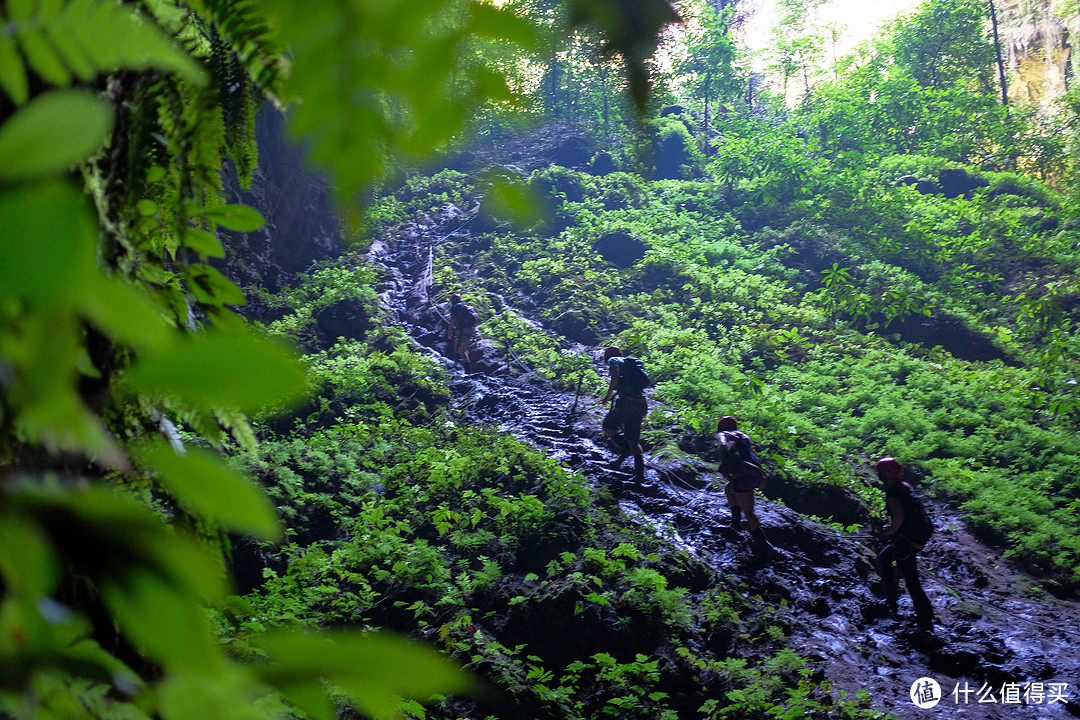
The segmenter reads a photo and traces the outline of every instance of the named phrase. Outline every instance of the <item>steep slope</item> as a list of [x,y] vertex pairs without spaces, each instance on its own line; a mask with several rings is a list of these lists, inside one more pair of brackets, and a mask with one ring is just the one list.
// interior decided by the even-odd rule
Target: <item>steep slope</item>
[[[1080,605],[1038,592],[1022,572],[971,535],[959,513],[935,502],[936,535],[920,561],[940,624],[932,637],[912,632],[905,621],[885,618],[870,538],[847,536],[802,514],[834,515],[820,492],[798,492],[777,479],[775,491],[767,491],[761,515],[777,553],[763,566],[752,559],[746,535],[729,528],[722,495],[707,488],[718,480],[707,462],[689,457],[677,461],[650,455],[644,483],[608,466],[613,456],[599,445],[602,409],[595,401],[552,387],[491,342],[482,342],[481,372],[466,374],[445,358],[444,326],[431,292],[430,257],[436,244],[451,236],[469,238],[468,214],[448,203],[439,214],[413,219],[372,245],[369,256],[390,279],[379,298],[394,320],[455,373],[450,387],[453,406],[467,422],[485,423],[534,444],[559,463],[612,492],[622,510],[642,526],[709,567],[718,577],[736,577],[746,597],[758,596],[781,611],[790,630],[785,643],[818,662],[817,672],[850,694],[868,689],[879,707],[904,718],[927,717],[910,701],[909,690],[918,678],[933,677],[946,696],[934,712],[943,717],[1018,718],[1080,716],[1076,693],[1080,685]],[[1019,707],[1001,693],[1037,683],[1045,689],[1044,700]],[[559,633],[559,617],[552,617],[550,628],[534,628],[530,637]],[[547,330],[542,319],[521,308],[518,312],[539,328]],[[597,360],[601,348],[576,346]],[[1070,700],[1062,703],[1051,693],[1063,690]],[[980,688],[984,702],[992,691],[998,703],[978,702]],[[776,501],[779,493],[787,497],[787,506]]]

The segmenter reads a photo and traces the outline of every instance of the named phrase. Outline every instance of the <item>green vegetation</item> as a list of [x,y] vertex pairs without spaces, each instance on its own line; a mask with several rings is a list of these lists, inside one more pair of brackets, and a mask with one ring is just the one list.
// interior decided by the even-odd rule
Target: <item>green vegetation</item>
[[[839,226],[827,201],[784,205],[755,205],[748,200],[733,208],[701,181],[635,182],[633,194],[620,174],[598,178],[557,168],[535,173],[530,182],[537,187],[572,184],[580,201],[562,201],[565,228],[553,237],[545,226],[498,236],[471,262],[493,270],[475,282],[492,293],[513,285],[530,298],[538,315],[558,327],[558,319],[569,315],[585,320],[573,339],[617,343],[646,358],[657,383],[649,433],[655,445],[690,432],[692,444],[707,445],[717,412],[739,415],[794,480],[840,484],[872,504],[878,494],[866,469],[876,455],[891,454],[925,474],[924,489],[956,499],[974,525],[1063,588],[1076,586],[1080,546],[1075,521],[1080,444],[1076,441],[1075,346],[1059,297],[1074,295],[1072,232],[1059,229],[1070,213],[985,188],[969,199],[926,196],[875,178],[869,169],[854,179],[842,174],[818,196],[858,193],[866,209]],[[624,271],[610,265],[591,247],[600,237],[615,231],[637,237],[649,248],[642,259]],[[1031,272],[1023,265],[1040,248],[1040,273],[1062,278],[1045,292],[1027,287]],[[924,321],[938,331],[955,352],[905,339]],[[1056,221],[1033,227],[1018,209],[1033,208]],[[903,227],[893,226],[887,245],[879,239],[889,216],[907,218]],[[1035,195],[1062,204],[1047,188],[1029,183]],[[443,245],[447,259],[466,250],[450,242]],[[964,356],[976,347],[993,356],[983,361]],[[1018,255],[1002,248],[1005,242],[1024,249]]]
[[[813,72],[827,37],[810,23],[809,3],[787,1],[773,59],[780,95],[751,81],[713,3],[683,2],[680,30],[660,36],[677,17],[667,2],[566,1],[392,0],[304,3],[293,0],[11,0],[0,7],[0,548],[0,717],[29,718],[469,717],[535,710],[553,718],[883,717],[864,692],[849,698],[785,644],[785,605],[749,594],[736,573],[720,577],[624,515],[610,496],[516,439],[467,424],[448,407],[447,371],[379,315],[379,274],[353,254],[311,268],[280,292],[240,287],[223,272],[228,235],[262,229],[259,211],[227,202],[221,173],[228,162],[246,188],[258,165],[254,118],[266,102],[290,108],[289,126],[329,177],[349,235],[378,236],[444,206],[518,208],[518,222],[438,245],[434,291],[464,290],[483,312],[485,335],[545,381],[596,394],[604,382],[575,343],[616,343],[645,358],[656,383],[646,439],[652,448],[708,448],[717,413],[738,415],[775,471],[794,484],[840,486],[854,509],[881,510],[867,470],[876,455],[896,455],[930,493],[962,510],[967,522],[1062,596],[1080,587],[1080,400],[1077,396],[1080,136],[1075,89],[1050,110],[1000,102],[983,2],[930,0],[823,76]],[[466,138],[500,142],[537,120],[575,127],[594,144],[577,169],[552,164],[529,174],[521,187],[451,169],[426,177],[408,163],[463,147]],[[641,247],[641,256],[614,263],[597,250],[602,239]],[[502,296],[514,290],[543,330],[510,309]],[[586,174],[602,147],[617,172]],[[662,38],[671,61],[655,69],[647,62]],[[259,299],[260,323],[239,313],[246,297]],[[465,700],[473,677],[499,691]]]
[[[300,410],[294,428],[284,428],[280,417],[264,419],[282,430],[264,436],[258,455],[235,455],[233,464],[261,482],[287,523],[285,542],[234,548],[234,565],[255,589],[244,597],[245,612],[215,613],[218,631],[232,650],[245,657],[260,634],[278,627],[351,625],[418,634],[500,689],[498,700],[480,700],[474,711],[487,718],[531,712],[550,718],[601,718],[616,713],[645,720],[699,711],[702,717],[743,716],[747,713],[830,709],[847,718],[878,717],[866,699],[848,700],[820,678],[810,680],[809,662],[783,647],[785,611],[749,594],[734,578],[723,579],[623,515],[611,497],[532,448],[494,431],[464,426],[443,406],[442,368],[410,351],[403,335],[380,329],[305,356],[314,387],[313,414]],[[341,274],[316,272],[269,302],[339,293],[354,280]],[[459,699],[447,698],[426,709],[410,702],[401,706],[406,718],[457,718],[467,712]],[[541,360],[543,347],[524,344],[530,359]],[[734,654],[767,654],[760,662],[734,658]],[[557,618],[558,636],[551,634],[545,618]],[[293,327],[288,317],[273,323],[277,329]],[[698,693],[687,700],[685,682]],[[727,697],[725,702],[699,700],[704,697]],[[403,402],[390,402],[395,389]]]

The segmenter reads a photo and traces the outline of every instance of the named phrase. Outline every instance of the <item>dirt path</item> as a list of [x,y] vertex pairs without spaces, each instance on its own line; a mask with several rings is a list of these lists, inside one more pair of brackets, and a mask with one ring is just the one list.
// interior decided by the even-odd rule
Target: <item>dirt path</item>
[[[752,560],[747,533],[730,529],[722,493],[701,491],[714,477],[696,466],[664,467],[648,456],[644,482],[633,481],[628,461],[622,472],[609,468],[614,455],[599,445],[602,409],[594,399],[581,399],[575,416],[569,414],[575,398],[526,373],[511,360],[487,355],[482,373],[466,374],[445,358],[444,326],[428,295],[431,248],[462,223],[461,211],[449,210],[441,217],[411,224],[390,241],[373,244],[369,257],[386,268],[390,280],[381,295],[383,304],[417,341],[454,371],[452,407],[471,421],[490,424],[540,448],[591,483],[609,486],[626,513],[723,575],[739,574],[751,594],[785,608],[789,647],[820,664],[822,674],[850,694],[867,689],[880,707],[902,718],[960,717],[1008,720],[1080,717],[1080,604],[1057,600],[1034,588],[1034,583],[971,535],[957,512],[941,506],[935,508],[936,535],[919,559],[927,590],[939,622],[932,637],[909,629],[910,600],[901,595],[901,620],[887,618],[877,594],[874,554],[865,539],[847,538],[781,504],[764,500],[759,513],[777,552],[767,565]],[[919,678],[935,679],[943,696],[933,709],[916,708],[908,693]]]

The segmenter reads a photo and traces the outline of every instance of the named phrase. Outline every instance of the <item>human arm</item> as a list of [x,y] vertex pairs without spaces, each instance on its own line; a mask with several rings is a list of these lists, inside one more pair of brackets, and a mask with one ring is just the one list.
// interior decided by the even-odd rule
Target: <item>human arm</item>
[[890,525],[884,529],[884,534],[890,537],[895,535],[902,526],[905,519],[905,513],[902,502],[896,497],[891,496],[887,498],[887,506],[890,516]]
[[617,364],[609,362],[608,364],[610,375],[609,386],[601,402],[606,404],[618,390],[619,384],[618,382],[619,378],[618,368]]

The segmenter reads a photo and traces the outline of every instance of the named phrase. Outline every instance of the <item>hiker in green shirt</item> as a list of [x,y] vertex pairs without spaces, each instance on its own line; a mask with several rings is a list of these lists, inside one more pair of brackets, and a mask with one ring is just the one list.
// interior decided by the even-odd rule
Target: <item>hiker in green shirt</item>
[[619,348],[612,346],[605,349],[604,358],[610,373],[609,387],[602,401],[606,403],[614,396],[615,402],[602,421],[602,429],[608,440],[608,446],[620,456],[612,465],[618,468],[629,454],[634,456],[634,474],[639,480],[644,477],[643,449],[640,442],[642,422],[647,413],[648,405],[643,393],[650,381],[638,358],[624,357]]

